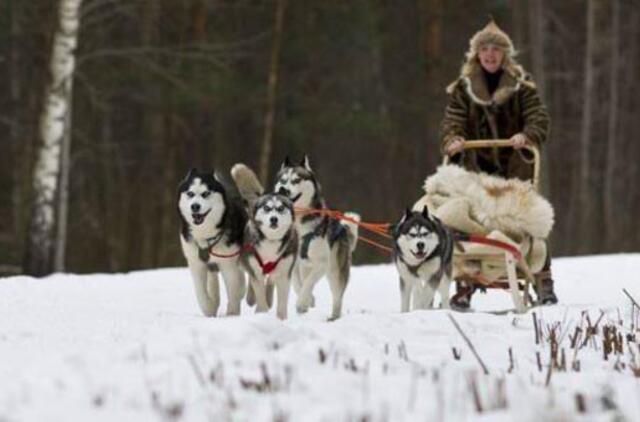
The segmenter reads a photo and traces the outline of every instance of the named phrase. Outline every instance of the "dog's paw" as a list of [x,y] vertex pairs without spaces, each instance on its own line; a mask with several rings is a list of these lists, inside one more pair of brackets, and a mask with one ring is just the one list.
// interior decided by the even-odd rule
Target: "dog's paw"
[[249,306],[252,306],[256,304],[256,298],[255,293],[253,287],[249,284],[247,291],[246,297],[246,301]]
[[227,309],[226,316],[239,316],[240,314],[240,308],[238,307],[230,307]]
[[306,300],[302,298],[299,298],[296,304],[296,309],[298,313],[306,313],[309,309],[309,300]]
[[218,309],[218,304],[210,300],[200,300],[198,303],[201,311],[204,316],[207,317],[214,317],[217,315]]
[[202,309],[202,312],[205,317],[216,317],[217,313],[217,309]]

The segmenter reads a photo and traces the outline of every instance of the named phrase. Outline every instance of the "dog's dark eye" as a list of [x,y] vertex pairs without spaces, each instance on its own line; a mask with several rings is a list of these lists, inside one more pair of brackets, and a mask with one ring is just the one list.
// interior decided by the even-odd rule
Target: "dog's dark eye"
[[210,196],[211,192],[210,191],[206,191],[204,192],[203,192],[201,196],[204,198],[208,198],[206,197]]
[[193,192],[189,191],[186,192],[186,193],[189,198],[192,198],[196,195]]
[[291,182],[294,186],[295,185],[299,184],[302,180],[301,178],[295,178],[297,179],[292,179]]
[[286,208],[282,205],[281,205],[277,207],[276,210],[279,213],[283,213],[285,209]]
[[263,208],[265,212],[269,212],[273,209],[269,206],[264,206]]

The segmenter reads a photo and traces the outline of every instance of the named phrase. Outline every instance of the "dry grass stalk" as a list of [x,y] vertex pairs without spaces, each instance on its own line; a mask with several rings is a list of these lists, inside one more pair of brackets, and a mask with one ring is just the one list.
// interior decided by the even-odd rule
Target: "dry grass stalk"
[[461,335],[471,350],[474,355],[481,366],[485,374],[488,375],[489,373],[487,366],[484,363],[475,349],[473,345],[451,314],[448,314],[448,316],[457,330]]
[[515,366],[514,363],[513,352],[511,347],[510,346],[508,350],[509,360],[510,363],[507,372],[510,373],[514,370]]

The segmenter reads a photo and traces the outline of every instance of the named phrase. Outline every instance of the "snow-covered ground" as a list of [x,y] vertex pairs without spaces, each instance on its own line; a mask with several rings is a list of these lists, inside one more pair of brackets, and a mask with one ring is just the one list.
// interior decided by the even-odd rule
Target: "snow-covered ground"
[[[640,420],[640,379],[634,375],[636,357],[640,352],[631,323],[638,318],[622,288],[640,301],[640,254],[555,259],[554,270],[561,305],[534,309],[543,331],[541,344],[536,345],[532,312],[520,316],[506,311],[512,308],[508,294],[494,291],[474,297],[475,313],[452,313],[488,368],[487,376],[444,310],[400,313],[397,274],[391,265],[356,267],[346,294],[344,316],[336,322],[325,322],[330,310],[330,294],[325,280],[320,282],[316,291],[317,306],[305,315],[296,315],[292,299],[289,320],[281,323],[273,312],[259,316],[246,306],[241,317],[207,319],[200,315],[187,270],[181,268],[108,275],[57,275],[42,279],[15,277],[0,279],[0,421],[121,420],[274,421],[497,420],[501,421],[576,420]],[[613,353],[604,361],[604,326],[615,327],[621,335],[622,354]],[[557,366],[549,370],[551,351],[549,338],[555,325],[558,341]],[[584,342],[585,331],[601,317],[596,331]],[[582,326],[582,333],[574,342],[575,326]]]

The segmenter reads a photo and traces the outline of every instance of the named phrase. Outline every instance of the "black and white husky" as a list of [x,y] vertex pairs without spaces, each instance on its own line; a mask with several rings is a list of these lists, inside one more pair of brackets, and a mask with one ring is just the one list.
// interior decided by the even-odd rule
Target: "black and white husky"
[[241,195],[247,202],[249,217],[245,231],[245,245],[241,260],[250,278],[250,287],[247,299],[250,304],[255,300],[257,312],[265,312],[270,308],[272,291],[275,285],[277,296],[277,317],[286,320],[291,277],[298,253],[298,237],[295,227],[293,203],[286,197],[276,193],[265,193],[254,172],[243,164],[235,164],[231,171],[232,177],[239,187]]
[[408,210],[402,218],[393,228],[394,248],[394,261],[400,276],[401,306],[401,312],[408,312],[413,293],[413,309],[428,309],[433,307],[433,300],[437,289],[440,293],[442,308],[449,308],[449,290],[451,282],[452,272],[453,239],[450,231],[435,216],[430,216],[426,207],[420,212]]
[[239,253],[243,245],[244,229],[248,218],[239,198],[233,198],[227,188],[211,173],[201,173],[193,168],[179,186],[178,210],[182,221],[182,226],[180,238],[182,249],[193,279],[197,300],[201,310],[207,316],[216,316],[220,302],[218,272],[221,272],[225,283],[228,297],[227,315],[238,315],[240,311],[240,304],[245,291],[245,277],[240,262]]
[[274,191],[290,199],[297,210],[295,220],[300,243],[298,261],[294,270],[293,282],[297,297],[296,309],[300,313],[306,312],[314,304],[313,287],[325,274],[328,279],[333,298],[332,313],[330,319],[338,319],[341,314],[343,296],[349,279],[352,253],[357,243],[359,214],[345,213],[353,222],[338,221],[318,213],[306,213],[310,209],[321,210],[326,208],[316,176],[310,165],[308,157],[306,155],[300,164],[294,165],[286,158],[278,173]]

